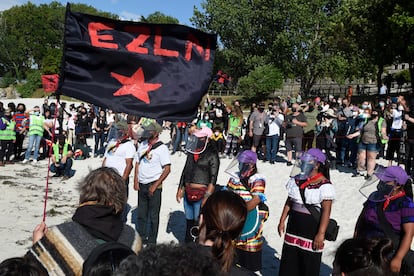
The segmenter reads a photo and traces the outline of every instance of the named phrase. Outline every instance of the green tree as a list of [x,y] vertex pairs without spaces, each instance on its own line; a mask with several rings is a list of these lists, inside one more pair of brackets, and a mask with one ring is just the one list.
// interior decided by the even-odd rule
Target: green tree
[[398,54],[397,51],[399,42],[391,27],[391,23],[389,19],[395,9],[397,0],[345,0],[343,3],[338,21],[343,23],[337,25],[336,33],[343,37],[343,47],[347,56],[351,59],[357,57],[357,61],[362,61],[360,65],[366,73],[373,69],[374,65],[378,89],[381,85],[383,75],[385,66],[393,63]]
[[414,1],[398,1],[399,2],[395,7],[393,14],[390,16],[389,20],[391,23],[391,28],[396,39],[397,40],[395,44],[398,52],[397,59],[398,62],[405,62],[409,64],[409,69],[411,85],[413,88],[414,72]]
[[[48,73],[59,73],[59,68],[56,67],[56,60],[60,60],[62,48],[65,6],[55,1],[48,4],[44,4],[37,6],[29,2],[25,5],[15,6],[7,10],[0,12],[0,47],[2,50],[0,54],[0,71],[4,73],[11,72],[13,76],[20,80],[26,77],[26,72],[32,68],[36,67],[43,72],[45,66]],[[114,18],[119,18],[115,15],[107,12],[101,12],[90,6],[83,4],[72,4],[71,10]],[[52,62],[52,64],[44,64],[44,62]],[[51,72],[52,67],[54,72]]]
[[245,100],[250,101],[262,101],[268,98],[270,94],[274,92],[276,88],[281,88],[283,82],[283,78],[281,72],[276,68],[272,65],[268,64],[269,65],[264,65],[258,66],[253,70],[246,76],[240,78],[238,83],[237,92],[242,95]]
[[343,68],[346,64],[343,58],[335,56],[335,51],[329,41],[329,27],[338,8],[336,1],[326,0],[305,1],[301,0],[243,0],[239,1],[233,0],[224,1],[218,0],[208,0],[202,4],[203,11],[195,10],[192,22],[201,29],[218,33],[223,50],[223,55],[228,63],[233,69],[232,75],[237,78],[245,75],[257,65],[271,64],[280,69],[285,77],[294,78],[300,80],[302,92],[308,93],[318,79],[333,75],[343,79]]
[[179,20],[171,16],[166,15],[158,11],[146,16],[148,17],[141,16],[141,20],[139,21],[146,23],[166,24],[179,24]]

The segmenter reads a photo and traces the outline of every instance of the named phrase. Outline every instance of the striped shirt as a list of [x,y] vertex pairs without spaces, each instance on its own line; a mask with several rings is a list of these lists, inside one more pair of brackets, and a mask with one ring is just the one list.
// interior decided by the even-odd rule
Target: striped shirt
[[[13,119],[16,123],[15,130],[17,132],[19,132],[23,126],[23,121],[28,118],[24,113],[23,113],[18,112],[13,115]],[[26,124],[26,129],[28,129],[29,124]]]

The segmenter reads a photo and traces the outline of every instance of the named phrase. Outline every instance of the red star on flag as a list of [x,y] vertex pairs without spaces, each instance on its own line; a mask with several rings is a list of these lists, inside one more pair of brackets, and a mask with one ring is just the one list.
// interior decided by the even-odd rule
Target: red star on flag
[[145,83],[144,73],[141,67],[130,77],[125,76],[112,72],[111,71],[111,76],[118,80],[123,86],[119,89],[112,95],[117,96],[131,95],[144,102],[149,105],[150,101],[148,93],[155,90],[159,89],[163,84],[157,84]]

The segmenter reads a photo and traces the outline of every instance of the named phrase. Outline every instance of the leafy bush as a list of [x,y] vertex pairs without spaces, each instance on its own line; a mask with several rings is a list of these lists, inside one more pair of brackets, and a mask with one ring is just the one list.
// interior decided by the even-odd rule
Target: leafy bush
[[269,64],[265,65],[256,66],[254,70],[250,71],[248,75],[240,78],[239,83],[237,89],[238,93],[247,101],[262,101],[266,99],[275,89],[282,87],[283,80],[282,73],[276,68],[272,65]]
[[24,83],[16,87],[16,88],[19,93],[23,98],[27,97],[31,97],[34,91],[39,88],[41,87],[41,72],[38,70],[34,70],[27,73],[27,81]]
[[411,79],[409,70],[404,70],[397,73],[393,76],[398,85],[404,85],[402,84],[407,83],[411,82]]
[[2,79],[0,85],[0,87],[5,88],[11,86],[9,85],[14,85],[16,83],[16,79],[12,76],[12,74],[8,72],[8,73],[5,74]]

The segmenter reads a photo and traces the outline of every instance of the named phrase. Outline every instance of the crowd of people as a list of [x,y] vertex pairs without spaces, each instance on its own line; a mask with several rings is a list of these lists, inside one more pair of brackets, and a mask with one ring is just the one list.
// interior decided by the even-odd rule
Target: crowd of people
[[[289,166],[293,172],[286,186],[288,194],[277,228],[284,240],[279,275],[319,275],[322,254],[325,241],[335,239],[331,231],[331,210],[334,206],[335,190],[330,179],[330,169],[347,168],[354,177],[365,176],[367,186],[378,184],[376,191],[369,195],[356,225],[354,238],[344,242],[338,249],[334,263],[334,273],[341,275],[414,275],[413,256],[410,246],[414,235],[414,208],[412,188],[412,161],[414,153],[414,100],[402,96],[381,98],[376,102],[363,101],[360,105],[352,102],[352,97],[340,98],[333,97],[304,99],[298,97],[274,98],[271,102],[252,104],[249,114],[245,117],[239,100],[226,105],[221,98],[207,98],[192,121],[168,122],[115,112],[91,105],[48,104],[47,98],[43,105],[27,109],[24,104],[9,104],[6,109],[0,103],[0,166],[9,166],[16,162],[36,164],[39,159],[50,157],[53,162],[49,170],[65,180],[73,176],[72,165],[75,159],[94,157],[101,161],[102,167],[89,173],[81,184],[79,205],[71,221],[48,229],[43,222],[35,228],[33,239],[33,246],[24,257],[4,261],[0,266],[0,271],[19,267],[18,263],[38,270],[39,275],[81,275],[85,262],[108,270],[116,275],[144,274],[153,268],[154,275],[170,275],[171,271],[182,271],[182,275],[207,275],[207,271],[225,275],[250,275],[262,269],[263,226],[269,215],[269,208],[266,204],[266,178],[258,169],[258,161],[276,166]],[[185,163],[176,195],[177,202],[183,202],[186,221],[185,243],[201,246],[157,245],[162,189],[163,183],[171,172],[170,156],[178,152],[185,153]],[[126,226],[128,190],[130,175],[138,197],[136,230]],[[103,254],[122,252],[122,259],[104,258],[99,262],[86,261],[99,245],[115,243],[117,247],[107,249]],[[167,265],[169,269],[157,267],[195,254],[206,257],[195,270],[179,267],[185,263]],[[227,185],[221,189],[216,183],[222,158],[232,159],[226,171],[230,176]],[[170,143],[164,144],[158,137],[163,130],[170,132]],[[378,166],[377,159],[381,156],[388,160],[388,168]],[[199,271],[206,263],[210,264],[210,270]],[[86,139],[94,137],[93,150]],[[27,136],[28,146],[24,152],[23,142]],[[62,250],[70,251],[72,255],[63,254]]]

